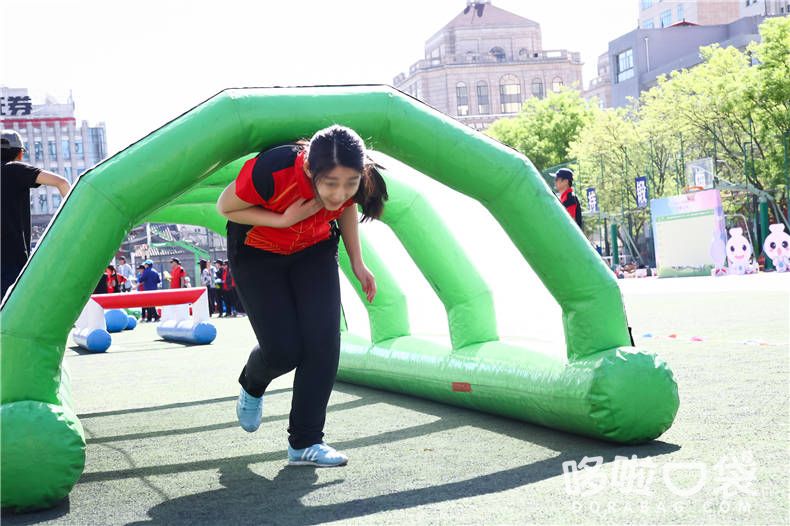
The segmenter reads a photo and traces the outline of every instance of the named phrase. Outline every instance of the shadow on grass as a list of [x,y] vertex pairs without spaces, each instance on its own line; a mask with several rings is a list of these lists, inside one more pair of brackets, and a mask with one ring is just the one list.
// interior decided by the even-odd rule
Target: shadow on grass
[[[232,429],[240,426],[237,420],[232,421],[187,428],[166,430],[102,437],[88,438],[86,441],[88,445],[95,444],[104,444],[112,442],[135,440],[146,440],[159,437],[190,434],[225,429]],[[334,404],[328,408],[328,412],[352,409],[356,407],[361,407],[369,404],[362,398],[350,401]],[[268,423],[285,420],[288,420],[288,415],[275,415],[262,418],[262,425]],[[229,400],[236,400],[235,396]]]
[[[318,506],[304,505],[302,498],[323,487],[344,483],[340,480],[318,484],[316,469],[308,467],[283,467],[272,480],[252,472],[250,465],[285,460],[283,451],[90,473],[84,474],[78,484],[178,474],[206,470],[219,470],[222,488],[167,500],[148,509],[149,520],[137,524],[175,525],[181,524],[316,524],[337,520],[367,517],[382,512],[405,509],[505,491],[562,475],[562,462],[577,462],[585,456],[602,456],[605,462],[612,462],[617,455],[628,456],[635,454],[642,458],[668,454],[679,449],[677,445],[654,441],[636,447],[607,443],[509,419],[436,403],[426,400],[347,384],[337,383],[335,391],[359,398],[353,401],[333,404],[328,411],[381,403],[435,416],[437,420],[370,436],[362,436],[341,442],[335,441],[332,445],[350,454],[353,463],[353,449],[386,444],[471,426],[557,452],[553,457],[517,467],[453,482],[443,483],[421,488],[397,491],[398,486],[407,486],[410,481],[392,480],[392,493]],[[54,509],[42,512],[8,517],[5,524],[29,524],[62,516],[69,511]],[[148,440],[170,434],[196,433],[206,429],[202,427],[95,439],[90,442],[139,439]],[[202,401],[191,404],[170,404],[159,408],[182,407],[211,402]],[[234,422],[207,426],[233,427]],[[118,411],[93,415],[118,414]],[[419,465],[414,465],[415,473],[421,469]]]
[[171,349],[175,349],[199,347],[211,349],[210,344],[203,344],[191,343],[167,340],[160,338],[150,340],[150,344],[162,344],[162,346],[138,349],[119,349],[117,345],[114,350],[112,345],[106,351],[91,351],[75,345],[68,346],[66,349],[72,351],[80,356],[90,356],[106,354],[121,354],[147,352],[156,352]]
[[[79,419],[85,419],[108,416],[124,415],[135,414],[180,408],[211,404],[229,401],[236,400],[238,396],[223,397],[195,401],[174,403],[148,407],[119,410],[78,414]],[[291,387],[267,391],[267,396],[270,396],[292,391]]]
[[81,356],[103,354],[107,352],[107,351],[98,352],[90,351],[86,349],[76,345],[66,347],[66,349],[72,351]]

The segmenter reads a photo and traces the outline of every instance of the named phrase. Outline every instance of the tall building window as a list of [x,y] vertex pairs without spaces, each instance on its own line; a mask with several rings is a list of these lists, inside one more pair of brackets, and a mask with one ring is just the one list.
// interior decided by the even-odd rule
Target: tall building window
[[555,92],[559,92],[563,86],[564,85],[563,80],[559,77],[555,77],[552,82],[552,90]]
[[542,99],[544,95],[544,89],[543,82],[540,78],[536,78],[532,80],[531,92],[532,90],[532,95],[538,98]]
[[62,139],[61,145],[62,149],[63,159],[68,161],[71,157],[70,147],[69,140],[67,139]]
[[72,179],[72,168],[69,166],[65,166],[63,170],[63,174],[67,180],[71,181]]
[[653,0],[641,0],[641,6],[643,10],[649,9],[653,4],[654,3]]
[[518,77],[511,75],[504,75],[500,81],[500,113],[517,113],[521,108],[522,99],[521,98],[521,86]]
[[52,193],[51,195],[52,209],[53,211],[58,209],[60,205],[62,200],[61,196],[57,193]]
[[682,4],[678,4],[677,9],[677,20],[680,21],[684,21],[685,19],[685,14],[684,5]]
[[490,55],[491,55],[495,58],[497,62],[505,62],[506,58],[506,55],[504,50],[500,47],[495,47],[490,50]]
[[456,86],[457,110],[457,116],[465,116],[469,114],[469,99],[467,85],[463,82],[459,82]]
[[83,155],[83,145],[81,141],[75,141],[74,144],[74,153],[79,155]]
[[43,157],[43,149],[41,141],[35,141],[34,145],[34,149],[35,161],[42,161]]
[[642,25],[643,29],[653,29],[654,27],[654,22],[652,18],[651,19],[645,20]]
[[89,130],[89,139],[88,146],[91,157],[90,164],[95,164],[102,160],[106,156],[105,147],[105,138],[104,129],[99,127],[91,127]]
[[54,160],[57,156],[57,152],[56,143],[54,140],[49,140],[48,143],[48,151],[49,157]]
[[491,110],[488,85],[485,81],[478,81],[476,87],[476,91],[478,106],[478,114],[489,114]]
[[634,76],[633,52],[632,48],[622,52],[617,55],[617,81],[618,83],[631,78]]
[[671,10],[666,10],[661,13],[660,18],[660,25],[662,28],[667,27],[671,25],[672,15]]

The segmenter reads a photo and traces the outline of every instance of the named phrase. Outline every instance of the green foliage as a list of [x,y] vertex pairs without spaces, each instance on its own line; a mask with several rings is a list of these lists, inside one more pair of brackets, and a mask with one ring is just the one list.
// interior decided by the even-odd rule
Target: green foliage
[[530,98],[525,102],[521,111],[516,117],[497,120],[487,131],[490,136],[518,150],[530,158],[538,169],[543,170],[562,163],[568,158],[569,146],[578,136],[581,130],[591,122],[592,118],[591,106],[579,96],[576,90],[564,89],[550,94],[544,99]]
[[[529,99],[518,117],[496,121],[489,130],[490,135],[524,153],[541,169],[575,158],[578,178],[584,186],[596,186],[600,210],[613,214],[629,210],[638,217],[644,213],[635,210],[634,177],[648,175],[651,198],[678,194],[686,184],[684,163],[703,157],[717,157],[717,175],[735,183],[747,183],[770,192],[780,202],[785,190],[783,136],[790,133],[790,17],[768,18],[760,27],[762,42],[752,44],[744,51],[712,45],[700,49],[702,63],[688,70],[680,70],[658,80],[657,86],[643,93],[626,108],[601,110],[584,102],[579,93],[569,90],[550,95],[546,100]],[[739,199],[735,210],[747,201]]]
[[747,92],[759,118],[770,121],[777,130],[783,133],[790,132],[790,17],[780,17],[770,19],[763,23],[760,28],[762,42],[758,44],[752,44],[749,49],[759,62],[755,77],[756,82],[749,86]]

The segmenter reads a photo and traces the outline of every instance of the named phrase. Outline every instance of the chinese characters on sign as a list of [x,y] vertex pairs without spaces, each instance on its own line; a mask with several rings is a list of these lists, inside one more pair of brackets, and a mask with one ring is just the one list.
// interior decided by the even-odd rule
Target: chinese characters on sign
[[7,97],[0,97],[0,116],[9,116],[30,115],[32,111],[32,103],[29,96],[11,96]]
[[648,195],[647,178],[644,176],[635,178],[636,199],[636,203],[638,208],[646,208],[648,203]]
[[598,207],[597,196],[596,191],[594,187],[586,188],[587,199],[588,205],[588,209],[590,213],[598,213]]

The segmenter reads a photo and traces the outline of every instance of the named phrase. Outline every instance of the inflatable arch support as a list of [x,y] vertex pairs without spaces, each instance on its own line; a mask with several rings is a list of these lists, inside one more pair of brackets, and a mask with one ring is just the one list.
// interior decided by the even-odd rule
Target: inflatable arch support
[[[339,375],[340,380],[413,394],[618,443],[641,443],[658,437],[671,426],[679,405],[677,386],[669,367],[655,356],[633,349],[620,292],[614,277],[572,221],[527,158],[386,85],[303,88],[257,88],[225,90],[80,176],[2,307],[0,333],[3,505],[23,508],[47,506],[66,496],[84,468],[85,443],[83,430],[72,408],[62,363],[67,335],[109,258],[131,228],[147,220],[200,224],[223,234],[225,221],[214,210],[215,199],[252,152],[313,134],[316,130],[336,122],[354,128],[374,148],[479,201],[489,210],[562,308],[568,362],[498,341],[491,293],[426,200],[397,175],[384,170],[392,196],[383,216],[447,308],[452,349],[410,336],[405,296],[370,245],[363,240],[364,258],[379,282],[379,296],[368,308],[372,342],[344,332]],[[28,299],[46,294],[59,299],[44,320],[37,316],[40,305]],[[77,261],[66,257],[75,246],[89,247]],[[341,268],[351,276],[347,256],[341,253]],[[93,221],[86,223],[84,211],[90,211]],[[67,262],[53,267],[52,260]]]

